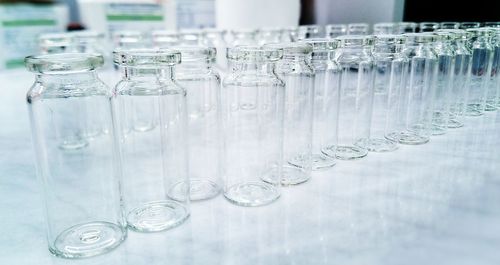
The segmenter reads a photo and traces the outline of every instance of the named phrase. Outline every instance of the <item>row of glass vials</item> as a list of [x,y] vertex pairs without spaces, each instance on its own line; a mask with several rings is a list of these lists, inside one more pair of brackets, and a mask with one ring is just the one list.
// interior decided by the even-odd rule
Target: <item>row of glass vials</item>
[[[313,171],[330,169],[340,160],[359,160],[371,153],[396,151],[399,145],[418,145],[427,143],[434,137],[467,125],[466,116],[477,116],[500,108],[500,82],[498,76],[500,52],[500,28],[487,27],[466,29],[444,29],[433,32],[380,35],[347,35],[334,38],[306,38],[293,42],[280,42],[261,45],[237,45],[226,50],[227,70],[222,81],[216,65],[217,49],[199,44],[167,47],[120,47],[111,55],[117,70],[98,72],[104,63],[104,56],[96,53],[59,52],[26,57],[26,68],[36,74],[36,82],[27,94],[37,161],[37,173],[44,189],[47,214],[49,250],[56,255],[68,258],[88,257],[108,251],[118,246],[126,237],[128,229],[140,232],[157,232],[176,227],[189,217],[189,202],[212,199],[221,194],[230,202],[242,206],[263,206],[278,200],[282,186],[297,185],[308,181]],[[110,88],[100,80],[99,75],[112,75],[118,70],[122,79]]]

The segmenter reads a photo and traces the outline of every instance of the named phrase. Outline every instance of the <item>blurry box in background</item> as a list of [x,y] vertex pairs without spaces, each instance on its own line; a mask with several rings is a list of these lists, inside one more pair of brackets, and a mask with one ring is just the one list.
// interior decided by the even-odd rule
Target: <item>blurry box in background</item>
[[24,57],[30,55],[38,53],[38,45],[37,38],[39,34],[50,32],[60,32],[65,30],[69,20],[67,6],[62,4],[51,4],[50,1],[33,1],[36,2],[43,2],[46,4],[16,3],[5,3],[0,0],[0,69],[9,69],[23,67],[23,63]]
[[148,32],[155,30],[176,29],[175,3],[171,0],[165,0],[161,1],[157,0],[79,0],[78,2],[80,13],[81,23],[88,29],[105,33],[111,36],[115,31],[130,30]]
[[216,27],[215,22],[215,0],[176,0],[177,27],[181,29],[206,28],[212,28]]

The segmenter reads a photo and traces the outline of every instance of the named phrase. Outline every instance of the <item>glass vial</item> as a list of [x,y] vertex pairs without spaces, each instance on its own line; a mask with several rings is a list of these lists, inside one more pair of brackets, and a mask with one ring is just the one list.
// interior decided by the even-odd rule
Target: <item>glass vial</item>
[[433,32],[439,29],[440,25],[439,23],[433,22],[423,22],[419,24],[419,32]]
[[[311,60],[311,65],[313,66],[315,74],[314,87],[314,101],[312,155],[313,153],[312,170],[322,170],[330,168],[336,164],[335,155],[335,147],[337,143],[337,135],[338,113],[340,94],[340,79],[341,73],[340,68],[333,60],[333,55],[338,44],[338,40],[334,39],[319,38],[317,39],[308,39],[303,41],[313,46],[313,50]],[[292,164],[300,165],[297,161]]]
[[401,23],[397,23],[398,32],[399,34],[410,33],[415,33],[418,26],[418,24],[413,22],[399,22]]
[[492,69],[491,74],[492,72],[490,83],[490,89],[494,89],[496,88],[497,97],[496,104],[497,109],[500,109],[500,27],[496,27],[491,29],[495,30],[494,31],[494,35],[492,39],[492,43],[494,50]]
[[[132,230],[140,232],[151,232],[160,231],[172,228],[184,222],[189,217],[189,200],[188,163],[186,119],[186,91],[175,82],[174,66],[180,63],[180,53],[164,50],[140,49],[138,50],[115,51],[115,63],[121,66],[123,75],[122,79],[113,90],[111,101],[114,113],[114,123],[122,168],[123,176],[122,184],[123,204],[128,226]],[[147,130],[137,130],[136,126],[142,123],[147,120],[149,126]]]
[[454,35],[452,43],[453,49],[455,52],[454,77],[453,76],[449,97],[450,106],[449,109],[449,113],[448,128],[458,128],[464,126],[464,118],[467,101],[471,70],[471,60],[472,54],[467,45],[467,34],[465,30],[455,29],[442,29],[437,32],[446,32]]
[[327,38],[335,38],[339,36],[346,35],[347,35],[347,25],[345,24],[328,24],[330,25],[326,25],[325,29]]
[[377,23],[373,25],[373,33],[374,35],[393,34],[397,34],[398,32],[398,25],[395,23]]
[[375,72],[375,78],[374,99],[370,133],[370,139],[367,144],[368,151],[377,152],[387,152],[396,150],[398,148],[396,139],[391,139],[391,135],[396,131],[399,112],[399,100],[404,89],[406,73],[408,65],[408,60],[402,52],[405,42],[405,37],[400,35],[379,35],[375,37],[373,53]]
[[217,29],[203,29],[204,34],[202,38],[202,45],[206,47],[215,47],[216,51],[215,66],[219,71],[224,72],[227,70],[227,65],[226,56],[227,44],[224,38],[226,31]]
[[448,125],[451,101],[452,98],[450,94],[454,78],[455,54],[455,50],[452,43],[454,41],[454,37],[453,33],[443,32],[435,32],[436,38],[434,45],[434,49],[438,58],[438,70],[436,78],[436,84],[433,107],[432,127],[431,130],[433,135],[440,135],[445,134],[448,128]]
[[350,35],[367,35],[369,30],[369,24],[365,23],[351,23],[353,24],[348,24],[347,34]]
[[283,153],[284,161],[281,179],[282,185],[295,185],[305,182],[310,179],[312,168],[313,111],[314,95],[314,70],[310,62],[312,51],[312,45],[305,43],[288,43],[286,44],[273,44],[267,45],[264,47],[283,49],[283,59],[278,63],[277,70],[278,75],[285,81],[286,87],[285,91],[284,124],[284,149]]
[[[126,227],[120,206],[120,174],[115,145],[111,111],[109,103],[109,90],[97,77],[96,69],[103,65],[103,56],[94,54],[67,53],[27,57],[25,61],[27,69],[36,74],[36,81],[27,94],[27,98],[36,157],[36,171],[43,190],[49,250],[56,256],[67,258],[82,258],[98,255],[116,248],[127,237]],[[99,135],[90,140],[83,140],[79,133],[86,130],[86,124],[81,117],[100,116],[105,133]]]
[[460,23],[458,22],[441,22],[440,25],[440,29],[459,29],[460,27]]
[[279,186],[283,160],[283,152],[284,102],[285,87],[284,83],[276,74],[276,63],[283,58],[283,50],[278,49],[264,48],[257,46],[241,46],[233,48],[229,48],[227,56],[236,66],[231,73],[224,79],[221,96],[223,117],[223,134],[225,151],[223,161],[224,167],[224,195],[230,202],[242,206],[257,206],[269,204],[279,198],[280,194]]
[[492,34],[490,30],[479,28],[471,28],[467,30],[471,35],[468,41],[468,44],[472,51],[472,68],[470,85],[469,90],[469,94],[466,114],[469,116],[478,116],[483,114],[487,107],[486,100],[491,73],[493,58],[493,48],[491,45]]
[[370,136],[370,131],[374,91],[374,78],[375,74],[372,54],[373,42],[374,38],[370,36],[350,35],[352,36],[343,36],[336,38],[340,41],[339,46],[335,53],[335,61],[341,69],[340,94],[340,100],[338,124],[338,140],[334,155],[337,159],[348,160],[358,159],[366,156],[368,152],[368,144]]
[[212,64],[216,56],[216,52],[215,48],[178,46],[173,49],[181,52],[183,62],[176,67],[176,80],[186,91],[188,96],[187,99],[189,154],[190,196],[191,200],[203,200],[212,198],[218,195],[222,187],[221,172],[221,130],[220,97],[221,82],[219,74],[215,71]]
[[298,34],[297,39],[300,40],[316,38],[323,38],[324,36],[324,32],[322,26],[316,25],[303,25],[298,27]]
[[402,126],[398,134],[395,134],[392,139],[398,140],[400,144],[413,145],[425,144],[429,141],[431,132],[433,105],[433,97],[435,93],[435,85],[438,68],[437,60],[437,56],[433,48],[433,43],[438,38],[430,33],[409,33],[405,34],[406,42],[403,52],[409,61],[409,65],[406,80],[406,85],[400,101],[400,114],[398,117],[401,121]]

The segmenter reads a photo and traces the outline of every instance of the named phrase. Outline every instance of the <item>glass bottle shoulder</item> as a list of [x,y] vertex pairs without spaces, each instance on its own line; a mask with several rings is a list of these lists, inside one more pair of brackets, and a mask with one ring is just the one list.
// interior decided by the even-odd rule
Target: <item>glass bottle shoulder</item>
[[185,89],[174,80],[161,80],[154,78],[149,79],[133,80],[122,79],[121,82],[120,80],[113,90],[113,96],[127,95],[132,96],[150,96],[173,95],[185,95],[186,93]]

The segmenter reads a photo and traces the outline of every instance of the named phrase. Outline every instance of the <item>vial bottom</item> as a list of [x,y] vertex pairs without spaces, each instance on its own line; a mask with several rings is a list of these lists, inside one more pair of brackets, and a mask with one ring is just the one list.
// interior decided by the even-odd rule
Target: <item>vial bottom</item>
[[189,188],[189,192],[190,200],[194,201],[199,200],[205,200],[210,199],[215,197],[219,194],[221,189],[219,185],[215,181],[207,179],[192,178],[189,182],[189,187],[186,184],[188,183],[184,182],[179,182],[173,185],[169,192],[169,197],[179,201],[185,200],[188,188]]
[[306,182],[310,179],[310,175],[303,169],[296,166],[289,165],[285,165],[282,169],[280,178],[277,177],[278,172],[272,172],[263,176],[262,179],[264,181],[271,184],[277,184],[279,178],[281,180],[280,184],[284,186],[297,185]]
[[269,204],[273,202],[279,198],[280,194],[276,186],[267,183],[261,182],[246,182],[233,185],[227,188],[224,194],[225,198],[231,202],[237,205],[250,207],[261,206]]
[[377,138],[373,138],[368,140],[365,142],[365,145],[368,150],[368,151],[375,152],[389,152],[394,151],[398,149],[398,146],[396,142],[387,139]]
[[127,216],[127,223],[130,229],[139,232],[155,232],[170,229],[183,223],[189,216],[189,212],[185,206],[178,202],[174,201],[157,201],[144,204],[130,211]]

